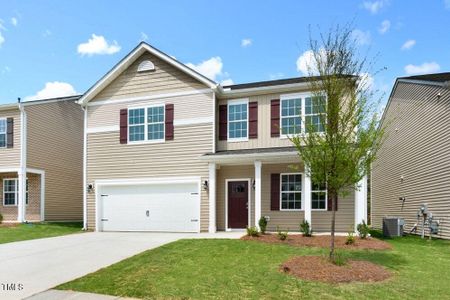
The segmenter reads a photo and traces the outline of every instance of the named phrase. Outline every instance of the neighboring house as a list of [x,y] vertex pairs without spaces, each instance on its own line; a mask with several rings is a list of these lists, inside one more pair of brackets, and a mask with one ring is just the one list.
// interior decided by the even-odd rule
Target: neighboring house
[[424,75],[398,78],[392,91],[383,117],[381,126],[386,128],[387,136],[372,170],[371,213],[372,224],[379,229],[382,225],[382,218],[386,216],[401,217],[405,219],[405,230],[409,231],[417,221],[417,214],[422,204],[428,204],[428,208],[435,218],[440,221],[440,228],[439,237],[450,239],[450,89],[450,73],[445,73]]
[[62,98],[42,100],[12,104],[0,105],[0,213],[6,222],[78,220],[82,219],[82,179],[83,111],[76,102],[79,96]]
[[[169,56],[145,43],[141,43],[78,100],[86,112],[85,177],[85,225],[88,229],[108,231],[182,231],[191,232],[239,229],[256,225],[261,215],[270,217],[268,229],[274,231],[278,225],[282,230],[298,231],[300,222],[307,218],[312,224],[313,231],[330,231],[331,212],[324,187],[312,184],[287,135],[304,132],[304,122],[318,122],[319,114],[309,91],[306,77],[236,85],[222,87]],[[339,200],[337,215],[337,231],[346,232],[366,218],[366,195],[364,181],[361,189]]]

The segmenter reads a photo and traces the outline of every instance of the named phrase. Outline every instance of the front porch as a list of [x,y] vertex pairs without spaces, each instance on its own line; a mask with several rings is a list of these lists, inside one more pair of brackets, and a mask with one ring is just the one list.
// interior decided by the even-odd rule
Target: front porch
[[[207,159],[209,164],[209,181],[208,179],[210,232],[244,229],[248,226],[258,226],[258,221],[263,215],[269,219],[267,231],[285,230],[292,232],[298,232],[300,223],[306,219],[311,225],[313,232],[331,232],[331,212],[325,190],[317,185],[312,184],[303,164],[299,161],[295,148],[278,148],[226,151],[205,155],[203,159]],[[350,191],[348,195],[339,199],[336,215],[336,232],[347,232],[355,229],[356,225],[367,219],[367,204],[366,181],[362,180],[359,185],[361,189],[354,191]]]
[[0,208],[0,213],[3,217],[3,222],[9,223],[30,221],[28,222],[38,222],[44,220],[45,184],[45,172],[37,169],[27,169],[27,172],[22,176],[19,168],[0,169],[0,199],[1,203]]

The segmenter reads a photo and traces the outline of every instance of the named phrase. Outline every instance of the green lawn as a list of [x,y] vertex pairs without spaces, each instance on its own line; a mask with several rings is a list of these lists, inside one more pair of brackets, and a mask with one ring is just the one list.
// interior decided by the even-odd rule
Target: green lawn
[[17,226],[13,227],[0,227],[0,244],[5,243],[49,237],[64,235],[74,233],[80,233],[82,228],[82,223],[78,222],[62,223],[41,222],[43,223],[21,224]]
[[263,244],[253,241],[229,240],[182,240],[140,254],[71,282],[61,285],[58,289],[64,289],[150,299],[156,298],[231,299],[359,299],[403,299],[407,298],[426,299],[450,299],[450,242],[438,240],[429,242],[413,237],[389,240],[394,247],[393,251],[340,251],[343,256],[369,260],[389,268],[394,274],[393,278],[385,282],[368,284],[361,283],[334,285],[303,281],[278,272],[279,265],[290,257],[297,255],[325,254],[327,249],[307,248],[296,248],[284,245]]

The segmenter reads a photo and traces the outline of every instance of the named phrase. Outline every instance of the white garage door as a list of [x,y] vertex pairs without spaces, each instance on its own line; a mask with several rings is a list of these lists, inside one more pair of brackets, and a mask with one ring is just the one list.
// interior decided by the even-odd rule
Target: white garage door
[[100,188],[100,205],[99,210],[101,231],[159,231],[182,232],[199,232],[200,228],[200,197],[197,183],[177,183],[173,184],[126,185],[104,186]]

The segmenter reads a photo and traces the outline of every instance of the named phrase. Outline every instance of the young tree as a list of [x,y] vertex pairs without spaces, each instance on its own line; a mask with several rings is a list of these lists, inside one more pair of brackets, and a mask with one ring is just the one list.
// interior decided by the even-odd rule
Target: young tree
[[313,39],[310,34],[310,45],[313,59],[308,67],[309,73],[309,85],[313,96],[309,99],[306,108],[317,115],[308,117],[304,120],[306,134],[295,135],[290,138],[296,147],[301,161],[306,167],[306,171],[311,177],[312,182],[319,183],[326,183],[327,193],[332,205],[330,260],[335,262],[335,234],[336,212],[338,198],[358,188],[357,183],[368,173],[383,139],[383,130],[378,128],[378,119],[375,102],[370,102],[374,95],[370,86],[368,69],[372,64],[365,58],[359,58],[356,41],[352,37],[352,31],[350,26],[342,28],[338,26],[325,35],[321,34],[319,39]]

